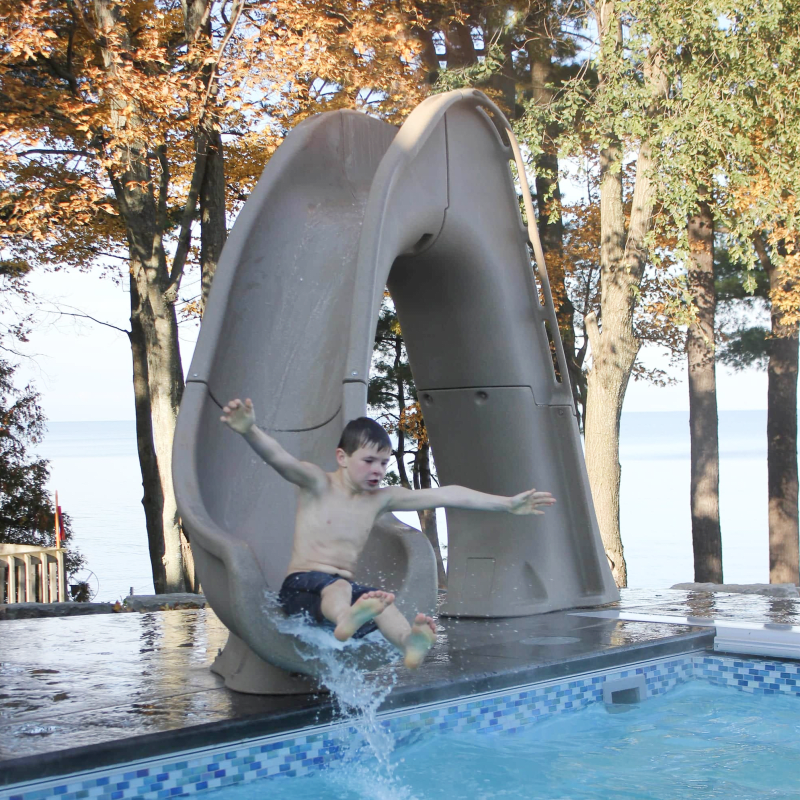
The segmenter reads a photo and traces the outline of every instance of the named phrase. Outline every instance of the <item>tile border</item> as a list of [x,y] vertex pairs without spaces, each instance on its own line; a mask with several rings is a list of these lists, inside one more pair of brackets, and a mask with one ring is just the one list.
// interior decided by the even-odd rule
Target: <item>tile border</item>
[[707,654],[703,656],[695,656],[694,661],[695,677],[719,686],[732,687],[748,693],[760,695],[791,695],[800,697],[800,662],[736,656]]

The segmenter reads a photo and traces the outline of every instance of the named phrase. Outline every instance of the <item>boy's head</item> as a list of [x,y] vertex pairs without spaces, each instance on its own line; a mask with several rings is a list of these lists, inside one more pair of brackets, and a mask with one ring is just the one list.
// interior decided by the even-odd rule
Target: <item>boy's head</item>
[[349,421],[344,429],[337,447],[342,450],[348,455],[352,455],[359,448],[372,445],[378,450],[391,450],[391,441],[385,429],[378,423],[368,417],[362,417]]
[[375,421],[365,417],[361,417],[348,423],[344,429],[336,453],[338,465],[354,488],[359,491],[368,491],[377,489],[385,476],[391,453],[391,441],[385,430]]

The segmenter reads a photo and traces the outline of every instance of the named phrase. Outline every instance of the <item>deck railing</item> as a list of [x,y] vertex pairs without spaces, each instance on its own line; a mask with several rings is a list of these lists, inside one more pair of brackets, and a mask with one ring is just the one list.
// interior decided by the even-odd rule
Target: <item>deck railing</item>
[[68,599],[64,556],[64,550],[60,548],[45,548],[23,545],[0,544],[0,602],[5,603],[32,602],[63,602]]

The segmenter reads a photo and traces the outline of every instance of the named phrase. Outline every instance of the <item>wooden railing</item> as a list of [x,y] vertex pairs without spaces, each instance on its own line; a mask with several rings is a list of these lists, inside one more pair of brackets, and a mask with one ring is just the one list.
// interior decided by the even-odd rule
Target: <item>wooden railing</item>
[[64,555],[64,550],[60,548],[45,548],[23,545],[0,544],[0,603],[37,602],[49,603],[54,602],[63,602],[68,599]]

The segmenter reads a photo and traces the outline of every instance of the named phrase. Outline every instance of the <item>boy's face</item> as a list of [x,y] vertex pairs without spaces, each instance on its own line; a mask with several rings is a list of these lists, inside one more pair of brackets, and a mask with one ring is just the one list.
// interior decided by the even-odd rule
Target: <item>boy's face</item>
[[357,490],[364,491],[371,491],[379,488],[388,468],[391,451],[385,448],[381,449],[371,443],[359,448],[350,455],[340,448],[336,452],[338,465],[345,473],[348,479]]

